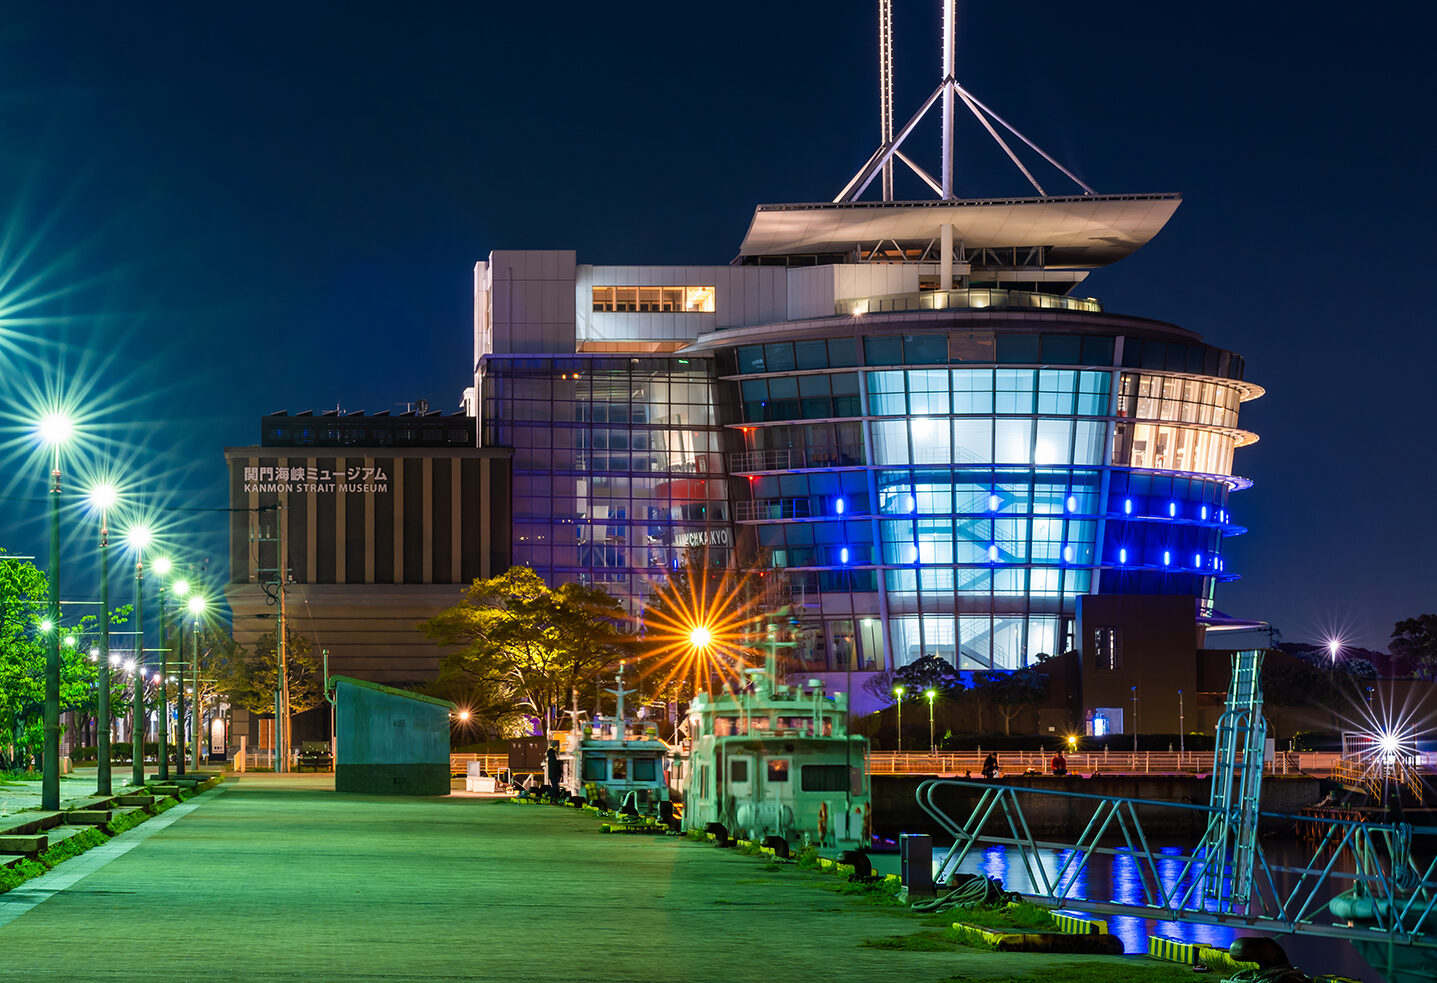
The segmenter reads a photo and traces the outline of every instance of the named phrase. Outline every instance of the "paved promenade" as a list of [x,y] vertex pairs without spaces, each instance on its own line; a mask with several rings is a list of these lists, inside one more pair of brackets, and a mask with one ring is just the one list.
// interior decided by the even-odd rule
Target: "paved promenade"
[[[976,951],[938,952],[896,951],[862,947],[859,942],[918,931],[919,920],[822,890],[833,879],[790,869],[766,874],[758,860],[675,838],[600,836],[593,818],[570,811],[477,798],[413,799],[334,794],[331,776],[247,775],[233,780],[0,898],[0,980],[292,981],[453,980],[574,981],[851,981],[1043,978],[1045,969],[1101,957],[1000,955]],[[1138,966],[1113,965],[1113,979],[1142,978]]]

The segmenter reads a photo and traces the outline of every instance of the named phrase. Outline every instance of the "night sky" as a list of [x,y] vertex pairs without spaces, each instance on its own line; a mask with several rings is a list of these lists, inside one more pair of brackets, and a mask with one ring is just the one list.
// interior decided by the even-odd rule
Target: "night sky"
[[[89,423],[65,470],[79,478],[112,461],[137,502],[161,512],[171,543],[193,562],[209,557],[216,591],[226,563],[221,515],[173,510],[225,506],[222,447],[257,443],[260,415],[282,409],[400,410],[418,398],[451,412],[469,381],[472,264],[496,248],[576,248],[581,263],[724,263],[733,258],[756,203],[830,200],[877,145],[875,2],[744,3],[717,4],[33,4],[8,11],[0,30],[0,370],[0,547],[43,555],[43,466],[22,426],[39,393],[62,391],[80,402]],[[1245,579],[1219,588],[1218,607],[1234,616],[1271,620],[1289,642],[1341,634],[1351,643],[1383,649],[1394,620],[1437,610],[1437,432],[1430,375],[1437,358],[1423,231],[1433,228],[1430,17],[1424,6],[1108,4],[965,4],[960,8],[959,80],[1100,192],[1182,192],[1185,203],[1150,246],[1087,282],[1112,311],[1169,320],[1247,356],[1248,378],[1268,390],[1240,419],[1263,440],[1238,452],[1236,470],[1256,482],[1231,507],[1251,533],[1228,543],[1228,565]],[[900,121],[916,109],[938,80],[938,2],[899,0],[895,43]],[[1032,193],[970,116],[959,127],[958,192],[968,198]],[[66,520],[67,597],[90,596],[81,556],[94,531],[77,513]],[[937,128],[920,131],[905,147],[937,173]],[[1058,173],[1029,157],[1050,194],[1075,190]]]

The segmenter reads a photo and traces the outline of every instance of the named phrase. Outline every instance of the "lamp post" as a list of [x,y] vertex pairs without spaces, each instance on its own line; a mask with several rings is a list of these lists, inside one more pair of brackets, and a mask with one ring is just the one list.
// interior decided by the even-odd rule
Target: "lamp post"
[[905,690],[904,685],[899,685],[894,687],[893,691],[896,697],[897,723],[897,753],[902,753],[902,725],[901,718],[902,700]]
[[110,795],[112,791],[112,775],[110,754],[111,736],[111,689],[109,643],[110,623],[108,541],[108,510],[116,501],[116,491],[113,485],[100,484],[90,490],[90,501],[100,512],[101,605],[101,624],[97,658],[99,677],[99,690],[97,712],[97,776],[96,795]]
[[1184,717],[1183,692],[1180,688],[1177,692],[1179,708],[1179,752],[1181,756],[1185,751],[1185,738]]
[[934,724],[934,701],[936,697],[936,689],[930,688],[924,692],[928,702],[930,725],[930,754],[936,754],[936,742]]
[[1133,708],[1133,719],[1132,723],[1133,731],[1133,751],[1135,754],[1138,750],[1138,687],[1134,684],[1131,688]]
[[[176,688],[176,731],[174,744],[176,776],[183,777],[185,773],[185,753],[186,741],[185,706],[183,680],[183,643],[184,639],[182,610],[177,606],[175,630],[178,677]],[[186,599],[190,592],[190,583],[184,579],[178,579],[172,583],[171,588],[178,602]],[[167,664],[164,660],[169,656],[167,650],[162,656],[162,675],[167,673]]]
[[43,714],[42,810],[53,811],[59,810],[59,765],[60,731],[59,713],[60,667],[59,635],[60,627],[60,545],[59,520],[61,489],[60,449],[73,433],[73,422],[62,413],[51,412],[40,418],[37,429],[40,437],[52,450],[52,463],[50,497],[49,616],[52,628],[47,637]]
[[[191,664],[193,685],[191,707],[191,734],[193,742],[191,761],[192,770],[197,773],[200,767],[200,682],[198,658],[199,632],[200,619],[207,606],[205,598],[197,594],[188,599],[188,608],[193,616],[192,647]],[[183,688],[182,680],[179,687]]]
[[132,786],[138,788],[144,786],[144,739],[146,727],[144,717],[144,685],[143,584],[143,551],[152,538],[149,528],[142,525],[130,528],[127,538],[136,553],[135,580],[135,605],[134,658],[132,668],[133,695],[131,737],[132,749]]
[[[168,665],[168,629],[166,595],[167,587],[162,579],[158,589],[160,604],[160,667],[157,679],[158,688],[159,720],[157,731],[157,753],[158,777],[162,782],[170,779],[168,750],[169,714],[167,681]],[[168,575],[172,568],[172,562],[166,557],[157,557],[153,563],[154,572],[162,578]]]

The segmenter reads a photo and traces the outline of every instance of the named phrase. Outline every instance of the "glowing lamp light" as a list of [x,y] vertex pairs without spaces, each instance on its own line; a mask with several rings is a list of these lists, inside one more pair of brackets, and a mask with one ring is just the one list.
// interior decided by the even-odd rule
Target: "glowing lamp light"
[[1174,502],[1169,502],[1169,513],[1170,517],[1176,517],[1177,511],[1177,504]]
[[130,527],[126,537],[131,547],[137,550],[143,550],[152,541],[152,532],[148,526],[142,525]]
[[458,714],[458,719],[463,722],[467,722],[470,717],[470,712],[467,710],[461,710]]
[[905,495],[905,512],[912,513],[916,511],[916,498],[912,495]]
[[1377,742],[1379,749],[1386,755],[1390,757],[1396,754],[1401,745],[1399,738],[1394,734],[1390,732],[1379,733]]
[[111,665],[118,665],[120,662],[120,655],[111,653],[109,657],[109,661]]
[[157,575],[162,576],[168,575],[171,570],[173,565],[171,560],[167,557],[162,556],[155,559],[152,564],[152,568]]
[[198,594],[189,598],[187,605],[188,609],[192,614],[197,616],[203,613],[207,606],[206,599]]
[[930,703],[936,698],[936,690],[931,688],[926,690],[924,695]]
[[989,511],[994,512],[999,511],[1001,504],[1000,497],[995,493],[989,495]]
[[47,633],[54,628],[54,622],[47,618],[40,621],[40,630]]
[[1076,511],[1078,505],[1076,496],[1069,495],[1066,502],[1067,511],[1071,513]]
[[123,669],[127,672],[132,672],[135,668],[135,663],[131,660],[125,660],[123,664]]
[[995,562],[999,561],[999,550],[995,543],[988,547],[988,556],[990,561]]
[[1200,515],[1202,520],[1206,520],[1208,517],[1208,507],[1205,505],[1200,508]]
[[36,430],[42,441],[52,446],[58,446],[68,442],[74,431],[74,425],[72,419],[65,414],[57,412],[50,412],[41,417],[37,424]]
[[72,635],[67,635],[64,639],[64,643],[67,647],[72,648],[76,647],[77,641],[76,636]]
[[689,643],[692,648],[701,650],[709,647],[713,640],[713,635],[711,631],[708,627],[700,625],[693,628],[689,634]]
[[844,514],[846,505],[844,498],[841,497],[836,499],[835,504],[835,512],[840,515]]
[[1119,563],[1124,564],[1127,562],[1127,552],[1126,548],[1120,548],[1119,553]]
[[1133,503],[1131,498],[1124,500],[1124,514],[1131,514],[1133,510]]
[[1166,566],[1171,564],[1171,551],[1165,550],[1163,554],[1163,564]]
[[1200,568],[1202,564],[1201,559],[1200,553],[1194,553],[1194,560],[1193,564],[1195,568]]
[[1337,639],[1331,639],[1327,644],[1329,656],[1334,662],[1337,658],[1341,648],[1341,642]]
[[901,698],[906,691],[904,685],[898,685],[894,687],[893,691],[895,695]]
[[843,547],[840,551],[840,562],[843,564],[848,564],[850,559],[850,553],[848,547]]
[[89,500],[95,508],[103,511],[112,507],[118,499],[118,492],[113,484],[101,483],[91,488],[88,495]]

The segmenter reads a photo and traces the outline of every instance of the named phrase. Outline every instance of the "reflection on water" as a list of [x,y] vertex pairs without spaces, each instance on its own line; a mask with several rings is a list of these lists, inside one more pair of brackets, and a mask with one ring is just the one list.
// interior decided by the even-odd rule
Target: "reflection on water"
[[[1062,871],[1062,885],[1072,884],[1065,896],[1074,899],[1073,908],[1082,908],[1079,899],[1146,905],[1139,858],[1131,854],[1094,855],[1079,869],[1070,850],[1045,850],[1029,860],[1040,864],[1050,883],[1057,881]],[[1223,926],[1120,916],[1104,915],[1111,933],[1120,938],[1127,953],[1146,953],[1148,935],[1227,948],[1237,936],[1260,933]],[[1303,936],[1277,936],[1292,961],[1309,974],[1324,973],[1349,976],[1370,983],[1384,983],[1383,977],[1362,958],[1352,944],[1341,940]],[[1018,848],[996,845],[972,850],[956,870],[962,873],[978,873],[1001,880],[1006,889],[1026,893],[1044,893],[1035,869],[1031,874]],[[1180,846],[1157,847],[1157,872],[1166,890],[1193,888],[1194,898],[1201,894],[1201,885],[1193,885],[1191,872],[1184,878]],[[1301,865],[1312,857],[1297,844],[1263,843],[1269,864]],[[934,873],[948,850],[935,848]]]

